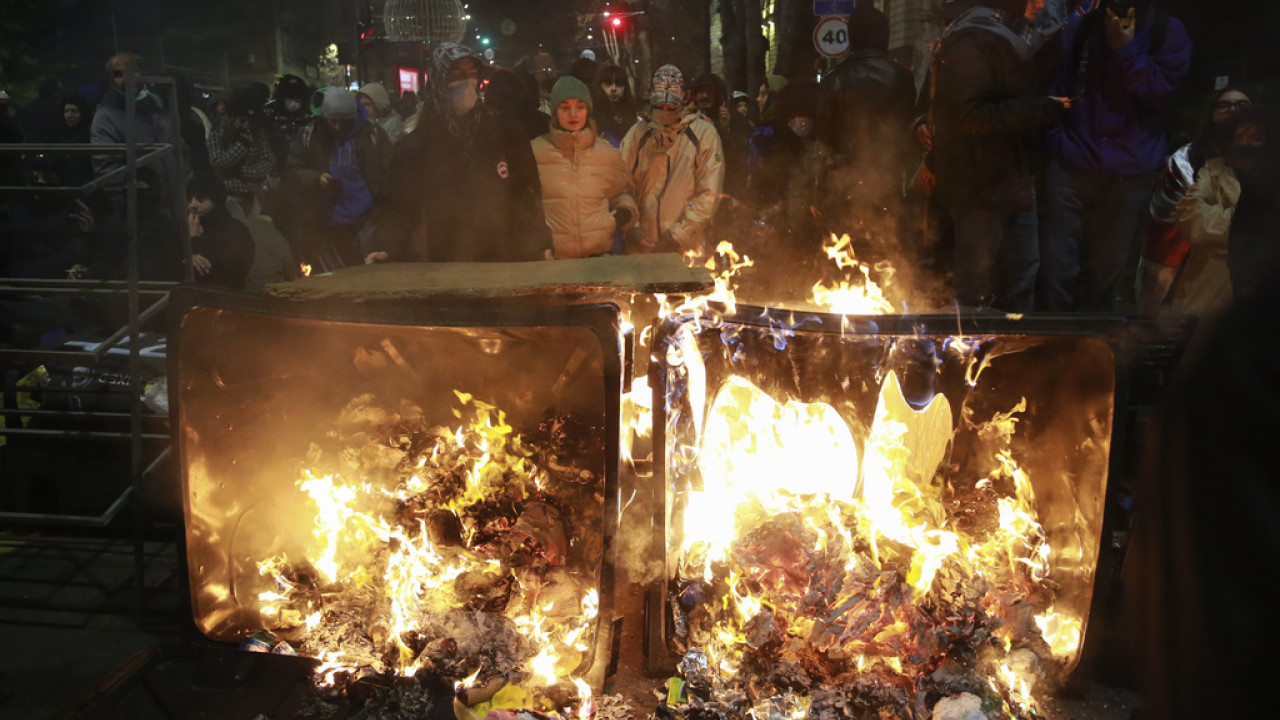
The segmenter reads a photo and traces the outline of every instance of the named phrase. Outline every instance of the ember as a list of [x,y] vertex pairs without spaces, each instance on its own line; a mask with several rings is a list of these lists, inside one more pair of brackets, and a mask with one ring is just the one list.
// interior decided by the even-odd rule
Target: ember
[[529,707],[541,706],[544,698],[558,708],[582,691],[570,682],[592,663],[602,537],[585,529],[601,527],[603,446],[600,431],[573,417],[549,416],[526,437],[516,433],[498,409],[458,391],[458,428],[429,426],[420,407],[404,401],[398,408],[380,407],[369,394],[356,397],[343,410],[328,438],[312,444],[298,486],[315,509],[314,544],[277,553],[257,565],[267,588],[258,593],[261,614],[303,654],[334,661],[323,671],[331,683],[374,689],[380,696],[405,685],[392,677],[470,678],[482,684],[500,676],[532,692]]

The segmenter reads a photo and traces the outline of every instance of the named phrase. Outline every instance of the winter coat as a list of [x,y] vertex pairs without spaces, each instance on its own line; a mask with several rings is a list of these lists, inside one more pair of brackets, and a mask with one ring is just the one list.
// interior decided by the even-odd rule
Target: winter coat
[[1102,10],[1095,10],[1082,18],[1072,15],[1062,32],[1062,57],[1049,95],[1072,97],[1072,107],[1045,133],[1049,150],[1072,168],[1121,176],[1139,175],[1158,169],[1167,157],[1162,111],[1188,73],[1191,61],[1191,42],[1183,24],[1174,18],[1164,18],[1164,38],[1160,48],[1151,48],[1159,11],[1150,8],[1137,19],[1134,39],[1114,51],[1105,43]]
[[243,195],[256,193],[276,167],[276,159],[271,149],[267,134],[254,119],[250,128],[241,133],[231,126],[231,120],[224,118],[208,137],[207,142],[210,164],[215,173],[223,179],[228,194]]
[[[304,197],[303,202],[310,205],[306,212],[323,212],[322,206],[331,203],[334,199],[325,195],[321,188],[321,176],[330,172],[331,154],[339,139],[332,138],[328,125],[323,118],[317,118],[302,134],[291,148],[286,164],[284,180],[295,192],[300,192]],[[351,130],[355,140],[355,159],[362,179],[367,184],[375,204],[386,194],[388,186],[387,178],[393,155],[393,147],[385,133],[376,123],[368,122],[367,115],[361,112]]]
[[1204,316],[1221,310],[1232,300],[1232,294],[1227,255],[1232,216],[1240,196],[1241,188],[1233,170],[1220,158],[1212,158],[1200,170],[1195,183],[1184,196],[1192,200],[1183,204],[1175,213],[1180,230],[1191,246],[1172,290],[1171,309],[1174,313]]
[[[178,153],[169,153],[163,158],[139,169],[139,179],[147,183],[147,187],[140,193],[139,207],[161,202],[166,211],[163,215],[175,222],[180,218],[185,218],[185,213],[179,209],[180,195],[175,189],[185,187],[186,173]],[[135,140],[140,144],[177,142],[177,133],[168,115],[153,94],[144,90],[142,96],[137,102],[133,122]],[[92,144],[123,144],[126,140],[127,121],[124,94],[114,89],[109,89],[93,118],[90,134]],[[96,175],[102,176],[124,165],[124,154],[93,155],[93,165]],[[107,184],[106,190],[118,212],[123,216],[125,176],[121,174]]]
[[1056,101],[1033,93],[1034,66],[1028,61],[1031,48],[1019,45],[1019,37],[1002,24],[994,10],[980,7],[966,12],[947,32],[934,59],[934,89],[931,110],[934,144],[927,162],[937,180],[935,195],[943,205],[956,206],[970,204],[993,210],[1030,209],[1034,195],[1033,162],[1035,131],[1053,120],[1063,107]]
[[912,71],[878,50],[855,50],[834,69],[822,79],[818,127],[823,130],[826,143],[841,156],[842,161],[854,164],[868,164],[883,168],[891,162],[899,171],[907,165],[913,150],[909,129],[914,114],[915,86]]
[[245,289],[247,276],[254,262],[255,248],[248,227],[231,216],[225,208],[218,207],[201,217],[202,234],[191,239],[192,254],[202,256],[209,260],[211,268],[207,275],[196,275],[196,282],[214,284],[235,289]]
[[[396,146],[385,203],[378,208],[373,247],[388,253],[392,259],[440,262],[503,262],[541,260],[553,244],[543,215],[538,172],[528,136],[520,127],[480,105],[464,118],[450,122],[429,106],[424,108],[418,127]],[[455,134],[449,126],[461,127],[461,134]]]
[[666,234],[684,251],[702,252],[708,228],[719,202],[724,182],[724,157],[719,137],[713,124],[698,112],[687,113],[674,127],[666,128],[652,121],[634,124],[623,139],[621,150],[625,166],[632,179],[632,186],[640,207],[640,227],[645,245],[655,247]]
[[[614,229],[627,230],[634,222],[638,206],[627,192],[629,180],[620,153],[597,135],[593,125],[575,133],[552,127],[550,132],[531,141],[541,185],[545,218],[552,235],[556,258],[575,258],[607,253],[612,248]],[[617,229],[612,211],[620,207],[626,209],[629,221]]]

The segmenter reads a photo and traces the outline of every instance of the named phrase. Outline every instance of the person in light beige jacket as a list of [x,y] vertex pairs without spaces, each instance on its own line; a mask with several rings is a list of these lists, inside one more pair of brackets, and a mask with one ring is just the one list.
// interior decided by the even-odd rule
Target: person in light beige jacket
[[629,179],[620,153],[598,136],[595,123],[591,118],[592,97],[588,87],[577,78],[566,76],[556,82],[551,96],[554,113],[549,132],[534,139],[532,145],[542,190],[544,216],[553,238],[554,254],[557,259],[576,258],[607,254],[613,249],[615,231],[624,232],[636,223],[637,205],[627,190]]
[[1241,193],[1241,186],[1233,170],[1222,157],[1215,157],[1208,160],[1198,173],[1194,184],[1177,204],[1174,215],[1184,236],[1192,245],[1171,291],[1170,309],[1173,313],[1206,316],[1216,314],[1231,303],[1233,295],[1228,263],[1228,242],[1232,217]]

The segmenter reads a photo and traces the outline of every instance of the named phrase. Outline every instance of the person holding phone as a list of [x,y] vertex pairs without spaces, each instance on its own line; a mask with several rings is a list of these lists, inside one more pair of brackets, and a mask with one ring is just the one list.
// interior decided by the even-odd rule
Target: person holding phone
[[1167,154],[1163,110],[1190,70],[1191,42],[1183,23],[1151,7],[1151,0],[1104,0],[1096,10],[1069,18],[1062,34],[1062,54],[1049,94],[1071,98],[1071,107],[1045,133],[1049,160],[1045,173],[1044,227],[1041,234],[1040,305],[1043,310],[1109,312],[1115,308],[1122,277],[1133,277],[1135,254],[1151,194]]

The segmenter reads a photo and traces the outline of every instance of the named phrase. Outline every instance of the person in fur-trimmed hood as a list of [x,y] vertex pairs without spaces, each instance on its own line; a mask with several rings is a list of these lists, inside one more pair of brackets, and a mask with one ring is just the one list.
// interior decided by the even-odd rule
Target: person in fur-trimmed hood
[[653,75],[649,97],[650,111],[649,120],[632,126],[622,141],[621,150],[625,166],[630,174],[640,207],[640,226],[629,231],[627,253],[680,252],[698,259],[703,253],[708,227],[715,213],[724,184],[724,160],[721,142],[714,125],[699,112],[689,110],[683,75],[676,66],[668,64],[658,68]]
[[621,154],[598,135],[593,113],[593,97],[586,84],[572,76],[564,76],[556,82],[551,97],[554,113],[549,132],[533,140],[532,146],[541,182],[545,217],[552,234],[555,258],[576,258],[610,253],[615,230],[625,231],[634,225],[637,208],[635,202],[627,192],[628,179]]

